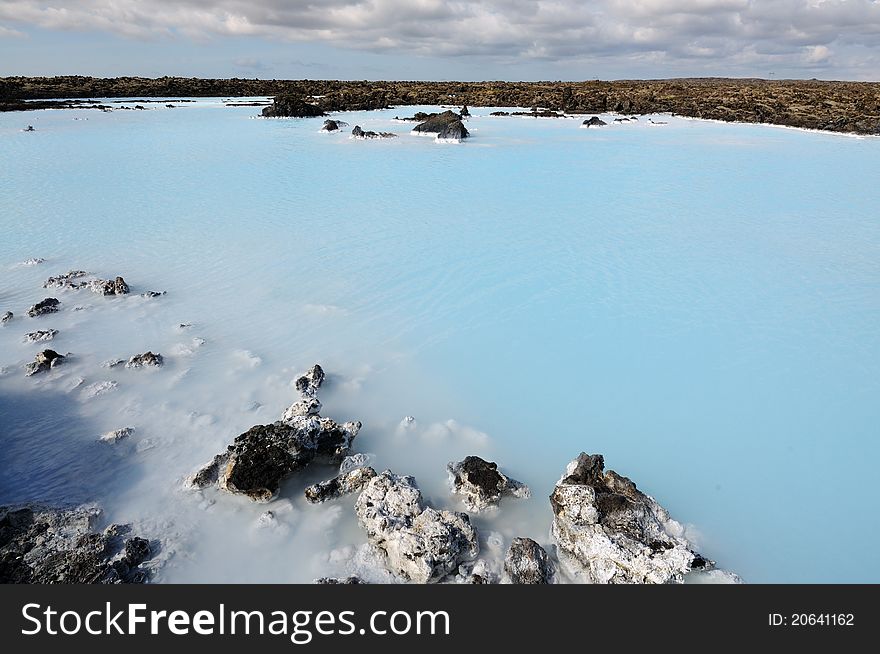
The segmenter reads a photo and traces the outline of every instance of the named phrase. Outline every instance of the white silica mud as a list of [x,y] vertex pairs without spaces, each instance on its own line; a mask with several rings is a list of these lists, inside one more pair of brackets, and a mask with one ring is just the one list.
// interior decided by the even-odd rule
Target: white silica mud
[[[515,541],[517,575],[561,581],[677,581],[697,552],[750,582],[880,582],[874,463],[880,453],[880,186],[880,140],[656,116],[598,115],[605,124],[580,129],[590,115],[548,119],[488,115],[505,108],[470,108],[466,138],[455,144],[410,135],[414,124],[397,120],[437,106],[333,114],[347,126],[324,132],[324,119],[262,119],[256,106],[227,107],[221,99],[201,99],[169,109],[157,102],[142,110],[66,110],[0,114],[0,317],[0,398],[0,503],[99,504],[105,522],[131,523],[138,534],[162,544],[153,562],[153,582],[299,582],[357,575],[369,581],[502,579],[505,555],[515,539],[532,539]],[[378,476],[343,480],[368,488],[378,507],[356,507],[361,490],[314,504],[304,489],[338,475],[340,460],[319,456],[285,478],[268,503],[212,485],[193,490],[189,478],[252,426],[274,424],[301,395],[294,381],[317,362],[327,374],[317,394],[323,417],[363,423],[349,449]],[[479,456],[530,491],[502,482],[494,500],[454,491],[446,465]],[[633,502],[622,521],[649,539],[664,568],[647,566],[638,540],[593,539],[620,495]],[[441,542],[471,560],[475,538],[479,554],[460,569],[433,551],[431,563],[403,569],[406,548]],[[43,288],[47,278],[79,270],[109,285]],[[581,452],[604,455],[604,473],[594,478],[572,463]],[[26,365],[48,348],[65,358],[27,377]],[[29,318],[27,309],[50,297],[59,300],[56,310]],[[719,571],[687,574],[685,581],[730,581]],[[632,580],[604,562],[610,556],[628,558]],[[398,138],[350,138],[352,127]],[[640,492],[621,486],[609,469],[632,479]],[[130,292],[105,294],[122,276]],[[474,536],[453,514],[467,511]]]

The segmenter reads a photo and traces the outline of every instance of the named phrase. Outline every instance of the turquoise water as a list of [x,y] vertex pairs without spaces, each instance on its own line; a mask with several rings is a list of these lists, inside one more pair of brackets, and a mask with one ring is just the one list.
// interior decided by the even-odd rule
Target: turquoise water
[[[707,556],[751,582],[878,582],[880,536],[874,468],[880,448],[880,140],[663,117],[667,125],[631,124],[579,130],[580,119],[489,118],[490,109],[476,108],[468,124],[474,138],[458,146],[409,135],[410,124],[392,120],[421,108],[339,115],[352,126],[400,133],[399,139],[365,142],[319,132],[321,120],[256,120],[259,109],[204,100],[171,110],[154,104],[146,111],[50,111],[0,114],[0,311],[13,310],[17,319],[0,329],[1,456],[0,501],[98,499],[113,519],[138,522],[167,538],[173,556],[162,577],[172,581],[299,581],[327,572],[363,540],[346,502],[316,509],[299,500],[304,480],[292,480],[275,506],[282,526],[271,537],[251,528],[264,508],[227,496],[197,497],[180,489],[180,480],[250,425],[275,419],[293,399],[292,376],[317,360],[334,376],[322,400],[330,417],[364,420],[359,449],[377,454],[377,466],[415,475],[436,505],[452,505],[445,486],[445,462],[466,454],[485,454],[532,487],[532,500],[506,503],[498,515],[477,521],[483,532],[548,540],[550,490],[566,464],[581,451],[605,453],[607,465],[633,479],[695,533]],[[163,298],[101,298],[82,292],[43,291],[44,278],[74,268],[126,278],[135,291],[168,290]],[[41,347],[20,342],[23,332],[50,326],[61,330],[52,347],[78,356],[48,379],[25,378],[19,367]],[[169,364],[157,373],[110,372],[98,363],[149,349],[166,354]],[[53,294],[65,309],[54,317],[24,319],[27,306]],[[130,424],[138,431],[116,450],[94,442],[98,433]],[[89,400],[75,382],[118,381],[117,391]],[[396,426],[405,414],[418,418],[413,431]],[[47,259],[38,266],[15,265],[31,256]]]

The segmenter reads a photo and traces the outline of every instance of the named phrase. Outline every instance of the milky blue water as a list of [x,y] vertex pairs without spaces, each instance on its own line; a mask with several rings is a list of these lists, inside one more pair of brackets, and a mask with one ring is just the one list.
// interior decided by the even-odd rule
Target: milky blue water
[[[880,427],[880,140],[665,117],[596,129],[579,129],[582,119],[546,120],[487,116],[491,109],[473,108],[470,140],[455,146],[408,134],[412,124],[393,121],[424,107],[339,115],[352,126],[399,133],[397,140],[361,141],[319,132],[321,119],[258,120],[259,107],[225,107],[219,99],[142,111],[51,111],[0,114],[0,313],[11,309],[17,317],[0,330],[0,500],[99,501],[111,520],[130,521],[165,540],[168,560],[158,579],[170,581],[303,581],[342,570],[363,540],[348,500],[315,508],[301,500],[301,487],[329,474],[323,469],[290,481],[269,508],[226,495],[185,491],[182,479],[252,424],[274,420],[293,399],[292,377],[316,360],[332,375],[323,396],[326,416],[364,421],[358,449],[376,454],[375,466],[415,475],[433,504],[452,507],[444,467],[452,458],[480,453],[532,487],[532,500],[511,502],[475,523],[500,553],[514,535],[549,543],[549,494],[567,462],[582,451],[604,453],[608,467],[632,478],[689,528],[707,556],[751,582],[879,582],[880,572],[877,473]],[[127,278],[134,292],[127,298],[102,298],[83,291],[43,291],[42,280],[72,268]],[[52,348],[75,355],[62,370],[26,379],[21,368],[42,347],[21,342],[26,330],[59,328]],[[163,352],[168,365],[154,372],[101,368],[100,362],[149,350]],[[62,300],[62,312],[36,320],[23,317],[28,306],[48,295]],[[115,446],[95,442],[101,432],[135,426],[135,435]],[[84,388],[99,381],[116,381],[116,390],[92,399]],[[258,516],[273,506],[277,522],[261,530]],[[148,301],[137,294],[167,289],[168,295]],[[15,265],[31,256],[47,259],[36,267]],[[409,431],[397,425],[406,414],[418,420]]]

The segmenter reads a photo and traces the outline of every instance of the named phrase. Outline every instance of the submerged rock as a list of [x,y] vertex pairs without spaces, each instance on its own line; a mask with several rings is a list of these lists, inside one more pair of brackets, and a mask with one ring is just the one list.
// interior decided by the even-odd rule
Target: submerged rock
[[31,376],[42,372],[46,372],[62,363],[66,357],[50,349],[46,349],[37,354],[34,361],[26,365],[26,375]]
[[448,464],[447,468],[454,493],[462,495],[464,504],[470,511],[479,512],[489,507],[497,505],[502,496],[508,495],[520,498],[530,498],[530,489],[520,482],[509,478],[497,470],[497,464],[493,462],[488,462],[478,456],[468,456],[462,461]]
[[393,138],[397,137],[397,134],[389,132],[384,132],[366,131],[362,130],[360,126],[355,126],[351,133],[353,138],[360,139],[376,139]]
[[0,583],[54,584],[59,583],[81,584],[86,583],[144,583],[149,575],[140,565],[152,556],[152,548],[149,541],[139,537],[125,538],[131,527],[113,524],[102,532],[93,531],[101,512],[93,508],[83,508],[58,510],[39,507],[7,507],[0,507]]
[[357,468],[367,467],[373,456],[365,453],[355,453],[344,458],[340,464],[339,471],[341,473],[349,472]]
[[132,356],[125,365],[126,368],[136,369],[144,367],[160,367],[164,364],[164,360],[161,354],[149,352]]
[[163,296],[167,294],[167,291],[147,291],[143,293],[140,296],[149,299],[151,299]]
[[604,126],[608,124],[601,119],[596,116],[594,116],[589,119],[583,121],[582,126],[587,127],[595,127]]
[[283,93],[275,96],[273,103],[262,110],[263,117],[315,117],[327,115],[317,105],[308,103],[299,94]]
[[39,330],[25,334],[24,341],[29,343],[51,341],[58,334],[58,330],[52,329],[46,330]]
[[313,397],[324,382],[325,374],[322,368],[319,364],[315,364],[305,373],[296,379],[294,385],[296,389],[304,398]]
[[89,274],[85,271],[81,270],[74,270],[67,273],[49,277],[42,287],[49,289],[77,289],[82,287],[87,282],[77,281]]
[[507,552],[504,562],[504,570],[510,583],[517,584],[549,584],[552,577],[552,569],[546,551],[534,540],[527,538],[514,538]]
[[423,583],[438,581],[457,570],[460,564],[475,559],[479,552],[479,544],[476,531],[465,513],[435,510],[424,505],[421,493],[412,477],[397,475],[387,470],[369,480],[356,501],[356,511],[360,525],[365,529],[369,542],[383,554],[386,566],[394,573],[414,582]]
[[605,471],[603,456],[581,454],[567,468],[550,497],[554,516],[551,533],[557,543],[560,562],[568,566],[573,575],[585,577],[590,583],[660,583],[681,582],[683,575],[695,567],[711,567],[712,563],[695,553],[683,535],[683,530],[654,499],[638,490],[632,481],[612,471]]
[[361,426],[360,422],[337,423],[331,419],[318,416],[294,416],[290,420],[280,421],[267,425],[256,425],[237,437],[225,452],[217,455],[190,479],[190,484],[197,488],[204,488],[216,483],[222,490],[247,496],[256,501],[267,502],[277,494],[282,480],[315,461],[337,465],[347,454]]
[[125,427],[107,432],[100,436],[99,440],[102,442],[111,443],[115,443],[131,436],[135,430],[131,427]]
[[10,311],[6,311],[0,318],[0,324],[4,325],[12,320],[14,316],[13,312]]
[[45,298],[45,299],[30,307],[27,312],[29,317],[35,317],[52,313],[58,312],[60,303],[56,298]]
[[306,488],[304,492],[306,499],[311,503],[319,503],[347,495],[359,490],[371,479],[377,474],[372,467],[358,467],[325,481],[320,482]]

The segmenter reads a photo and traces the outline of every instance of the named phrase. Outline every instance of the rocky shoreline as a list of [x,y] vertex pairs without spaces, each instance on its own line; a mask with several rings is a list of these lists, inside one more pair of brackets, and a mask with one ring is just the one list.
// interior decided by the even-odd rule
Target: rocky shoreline
[[[529,486],[508,476],[498,464],[473,455],[446,464],[449,482],[446,497],[425,498],[415,478],[403,472],[372,467],[374,456],[356,450],[356,438],[362,426],[360,420],[341,423],[322,415],[323,405],[318,396],[327,376],[317,363],[290,382],[298,396],[274,423],[252,425],[185,481],[185,490],[209,496],[210,503],[232,500],[223,493],[238,495],[259,504],[276,500],[286,479],[323,467],[333,472],[326,478],[303,488],[309,510],[339,512],[341,502],[352,506],[365,541],[348,559],[344,577],[322,577],[317,583],[364,583],[380,581],[412,583],[519,583],[682,583],[688,575],[715,572],[714,581],[740,581],[735,575],[721,571],[688,540],[684,527],[626,477],[605,469],[603,455],[582,453],[568,465],[549,498],[548,537],[544,544],[523,536],[514,537],[503,551],[500,536],[483,532],[477,517],[487,512],[503,521],[507,503],[531,498]],[[159,544],[131,534],[131,526],[114,524],[98,531],[99,507],[48,507],[34,503],[0,507],[0,583],[143,583],[160,563],[155,560]],[[75,294],[87,289],[107,299],[131,294],[131,288],[121,275],[106,280],[76,270],[48,278],[42,287]],[[164,356],[150,351],[121,360],[83,362],[104,368],[153,369],[162,375]],[[75,355],[43,349],[24,367],[24,374],[51,377],[57,367]],[[68,308],[56,298],[47,298],[30,307],[28,321],[45,322]],[[421,118],[429,133],[461,120],[460,114],[450,112]],[[108,448],[132,436],[136,428],[125,425],[98,437]],[[25,334],[26,342],[40,343],[58,332],[49,328]],[[271,523],[275,518],[271,509],[259,518]],[[437,462],[438,475],[444,464]]]
[[83,98],[236,97],[287,95],[314,100],[308,103],[315,116],[337,111],[373,110],[408,105],[503,107],[534,107],[534,114],[558,117],[559,113],[590,114],[614,112],[629,114],[671,113],[688,117],[735,122],[762,123],[853,134],[880,135],[880,83],[868,82],[707,78],[565,82],[419,82],[221,79],[117,77],[107,78],[70,76],[62,77],[0,77],[0,111],[91,106],[107,110],[105,105],[81,103]]

